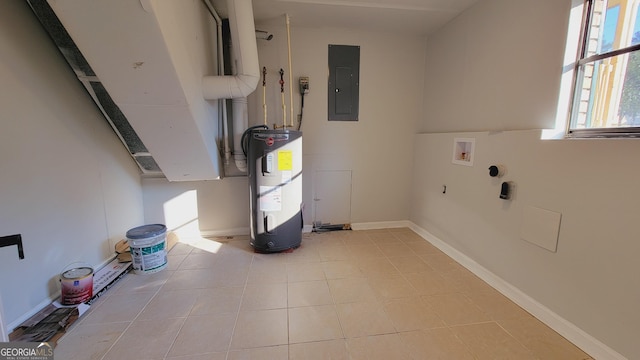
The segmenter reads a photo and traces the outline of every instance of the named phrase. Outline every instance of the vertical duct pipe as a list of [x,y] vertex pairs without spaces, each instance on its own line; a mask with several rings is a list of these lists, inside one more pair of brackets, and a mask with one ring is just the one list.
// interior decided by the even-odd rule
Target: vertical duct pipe
[[260,76],[254,21],[251,0],[228,0],[227,4],[229,12],[229,21],[231,36],[233,43],[233,53],[238,74],[231,76],[204,76],[202,84],[203,95],[206,100],[222,99],[228,99],[246,97],[256,89]]
[[[203,0],[203,2],[214,19],[216,23],[217,46],[218,68],[217,75],[224,75],[224,56],[222,31],[222,20],[209,0]],[[225,99],[218,99],[219,118],[222,118],[223,135],[222,139],[223,143],[224,164],[228,165],[231,157],[230,138],[227,114],[227,108]]]
[[243,132],[248,126],[248,113],[246,97],[256,89],[260,76],[253,12],[251,0],[227,0],[234,63],[238,74],[231,76],[205,76],[202,83],[203,97],[208,100],[219,99],[232,99],[234,144],[234,160],[238,169],[243,172],[247,171],[246,159],[243,153],[240,140]]

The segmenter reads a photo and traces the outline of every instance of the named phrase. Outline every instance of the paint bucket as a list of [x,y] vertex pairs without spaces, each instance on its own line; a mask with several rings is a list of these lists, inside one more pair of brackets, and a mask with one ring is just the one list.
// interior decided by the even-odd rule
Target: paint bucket
[[91,299],[93,294],[93,269],[89,266],[84,266],[80,267],[75,267],[67,270],[63,270],[60,277],[61,287],[61,305],[74,305],[83,303]]
[[164,269],[167,265],[166,242],[166,226],[161,224],[151,224],[137,227],[127,231],[126,236],[131,250],[133,270],[137,274],[145,274],[154,273]]

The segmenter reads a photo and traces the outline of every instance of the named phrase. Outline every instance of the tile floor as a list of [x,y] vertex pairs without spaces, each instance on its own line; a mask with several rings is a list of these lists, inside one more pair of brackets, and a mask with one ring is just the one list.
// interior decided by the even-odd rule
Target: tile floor
[[200,239],[189,244],[179,243],[170,251],[167,269],[154,274],[138,275],[130,273],[95,303],[86,315],[74,324],[55,349],[57,360],[88,359],[180,359],[184,360],[293,359],[549,359],[576,360],[590,357],[483,282],[409,229],[363,230],[305,234],[300,248],[291,253],[275,254],[257,254],[252,251],[247,237],[219,240]]

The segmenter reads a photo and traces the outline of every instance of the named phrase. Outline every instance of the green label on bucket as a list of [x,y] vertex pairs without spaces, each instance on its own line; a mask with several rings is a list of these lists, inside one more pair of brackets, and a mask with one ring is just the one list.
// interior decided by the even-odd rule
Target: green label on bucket
[[166,243],[162,242],[158,244],[153,246],[147,247],[142,248],[142,255],[147,255],[151,254],[164,250],[165,244]]

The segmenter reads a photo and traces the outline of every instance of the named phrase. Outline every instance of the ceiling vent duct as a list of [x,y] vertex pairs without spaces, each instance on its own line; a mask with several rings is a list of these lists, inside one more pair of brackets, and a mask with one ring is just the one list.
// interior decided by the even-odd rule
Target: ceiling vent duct
[[158,175],[162,174],[161,170],[135,131],[112,99],[79,50],[49,5],[45,0],[28,0],[29,4],[39,20],[79,79],[95,102],[98,107],[138,165],[143,174]]
[[[223,176],[218,146],[220,139],[219,102],[208,100],[219,96],[203,95],[209,91],[217,91],[202,84],[211,80],[210,75],[217,74],[216,25],[201,1],[120,0],[28,0],[31,5],[76,73],[145,173],[162,172],[169,181],[217,180]],[[254,33],[253,14],[250,0],[229,0],[227,5],[237,10],[228,20],[240,27],[250,29],[252,42],[246,47],[241,40],[234,39],[243,52],[257,52]],[[242,89],[243,94],[252,92],[257,84],[258,75],[254,85]],[[220,95],[226,98],[234,97],[234,93]],[[233,78],[242,78],[245,84],[243,73]],[[42,10],[46,5],[50,6],[50,10]],[[49,21],[55,16],[59,21]]]

